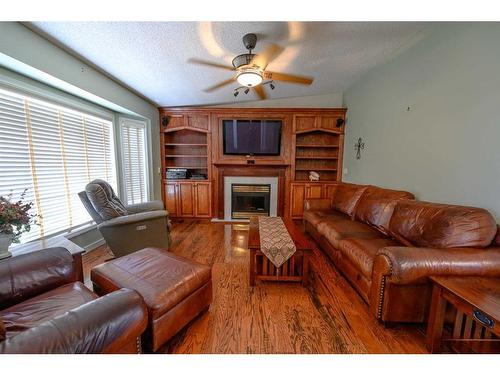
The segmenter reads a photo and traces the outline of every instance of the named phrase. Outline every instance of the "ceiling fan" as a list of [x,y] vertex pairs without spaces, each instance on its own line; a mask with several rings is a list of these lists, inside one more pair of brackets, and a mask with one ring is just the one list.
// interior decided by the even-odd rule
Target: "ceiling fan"
[[204,90],[206,92],[212,92],[235,81],[242,85],[234,90],[234,97],[238,95],[241,89],[246,95],[252,87],[255,90],[260,99],[267,99],[263,86],[268,84],[272,90],[275,88],[275,81],[282,81],[296,84],[309,85],[313,82],[313,78],[299,76],[275,72],[266,70],[268,64],[282,52],[283,48],[275,44],[270,44],[259,54],[253,54],[252,51],[255,47],[257,42],[257,35],[250,33],[243,36],[243,43],[248,52],[237,56],[232,61],[232,67],[221,64],[195,58],[187,60],[192,63],[236,72],[236,75],[229,79],[212,86]]

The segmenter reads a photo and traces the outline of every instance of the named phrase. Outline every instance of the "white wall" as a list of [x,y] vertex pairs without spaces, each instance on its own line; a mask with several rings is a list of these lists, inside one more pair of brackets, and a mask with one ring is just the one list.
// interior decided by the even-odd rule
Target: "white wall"
[[[384,65],[374,69],[344,93],[344,105],[348,107],[346,129],[344,168],[348,168],[348,174],[343,176],[345,181],[365,183],[408,190],[416,194],[418,199],[447,203],[486,207],[500,222],[500,23],[470,23],[466,24],[436,24],[427,38]],[[355,159],[354,144],[360,136],[366,144],[360,161]]]

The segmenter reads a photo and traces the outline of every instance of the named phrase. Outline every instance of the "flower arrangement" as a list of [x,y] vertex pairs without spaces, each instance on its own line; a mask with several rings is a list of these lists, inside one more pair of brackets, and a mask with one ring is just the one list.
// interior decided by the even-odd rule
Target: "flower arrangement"
[[40,217],[39,215],[29,213],[33,206],[33,202],[26,203],[24,202],[27,190],[26,188],[21,194],[19,200],[14,202],[12,200],[12,192],[5,197],[0,195],[0,234],[8,235],[12,235],[12,242],[19,243],[19,239],[22,234],[30,231],[33,224],[37,225],[36,219]]

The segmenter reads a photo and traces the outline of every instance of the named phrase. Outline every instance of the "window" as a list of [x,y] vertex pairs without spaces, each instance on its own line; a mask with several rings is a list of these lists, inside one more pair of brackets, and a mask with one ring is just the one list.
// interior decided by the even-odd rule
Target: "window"
[[146,142],[146,122],[128,119],[121,119],[120,124],[121,143],[122,153],[122,164],[124,192],[124,198],[127,204],[134,204],[144,202],[148,200],[148,176],[147,171]]
[[104,179],[116,188],[116,180],[113,137],[113,123],[108,120],[12,92],[0,89],[0,195],[13,194],[13,199],[17,198],[24,189],[28,189],[26,199],[33,202],[36,213],[42,216],[39,226],[33,226],[30,232],[23,235],[21,241],[26,242],[34,239],[69,230],[87,223],[91,221],[77,194],[84,189],[87,183],[96,178]]

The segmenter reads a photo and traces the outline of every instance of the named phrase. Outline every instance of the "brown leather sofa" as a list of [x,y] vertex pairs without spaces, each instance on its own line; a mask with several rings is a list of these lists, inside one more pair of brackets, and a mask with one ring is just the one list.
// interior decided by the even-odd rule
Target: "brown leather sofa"
[[140,348],[140,337],[147,325],[147,312],[143,300],[139,294],[129,289],[122,289],[101,298],[85,287],[79,279],[81,272],[70,253],[65,248],[50,248],[0,261],[0,353],[22,353],[26,354],[53,353],[75,354],[80,353],[137,353]]
[[304,223],[306,229],[368,304],[375,317],[385,322],[422,322],[426,320],[430,299],[431,288],[428,277],[433,275],[500,276],[500,245],[495,220],[488,211],[478,208],[431,203],[414,200],[411,193],[370,186],[340,183],[335,188],[332,199],[309,199],[305,201]]

